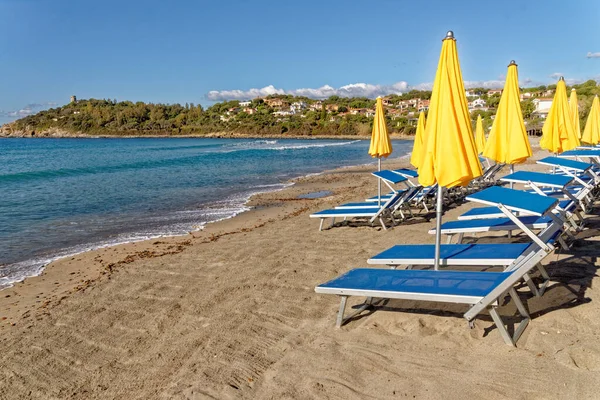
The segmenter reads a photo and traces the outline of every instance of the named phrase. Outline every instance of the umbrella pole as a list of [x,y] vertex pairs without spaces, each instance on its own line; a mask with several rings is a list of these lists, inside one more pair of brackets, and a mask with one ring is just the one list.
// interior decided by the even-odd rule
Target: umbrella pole
[[[379,178],[378,181],[378,206],[381,207],[381,178]],[[381,159],[379,156],[378,161],[378,171],[381,171]]]
[[438,184],[437,200],[436,215],[436,236],[435,251],[434,266],[434,270],[439,270],[440,257],[441,235],[441,228],[442,210],[443,188],[442,186]]
[[[514,172],[514,164],[510,164],[510,173],[513,174]],[[514,187],[514,182],[511,182],[510,184],[510,188],[513,189]]]

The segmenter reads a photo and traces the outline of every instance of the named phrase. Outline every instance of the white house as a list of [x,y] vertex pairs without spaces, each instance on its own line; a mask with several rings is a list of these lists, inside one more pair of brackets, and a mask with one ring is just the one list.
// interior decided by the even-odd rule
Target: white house
[[243,101],[239,102],[240,107],[249,107],[251,103],[251,101]]
[[287,110],[280,110],[272,113],[273,115],[278,116],[288,116],[294,114],[291,111]]
[[468,103],[468,108],[470,109],[483,108],[487,105],[486,104],[485,100],[478,98]]
[[548,114],[552,104],[553,99],[551,98],[535,98],[533,101],[535,108],[534,113],[540,117],[542,118],[546,118]]
[[320,101],[316,101],[316,102],[310,105],[310,109],[317,112],[322,110],[322,102]]
[[290,108],[290,112],[293,114],[297,114],[300,113],[307,108],[307,103],[302,101],[298,101],[300,102],[295,102],[291,104]]

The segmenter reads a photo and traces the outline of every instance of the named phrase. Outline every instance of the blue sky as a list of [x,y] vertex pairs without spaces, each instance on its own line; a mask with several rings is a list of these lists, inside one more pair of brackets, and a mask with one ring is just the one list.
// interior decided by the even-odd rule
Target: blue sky
[[0,0],[0,123],[11,119],[9,112],[35,110],[54,104],[63,105],[73,93],[80,98],[105,98],[151,102],[212,104],[216,100],[247,97],[277,91],[317,96],[336,93],[375,96],[381,93],[428,87],[434,77],[443,37],[448,29],[455,31],[464,81],[491,86],[501,85],[509,60],[517,60],[521,86],[554,83],[560,73],[571,83],[600,77],[600,2],[596,0],[569,1],[518,0],[492,1],[326,1],[204,1],[106,0],[102,1],[58,0]]

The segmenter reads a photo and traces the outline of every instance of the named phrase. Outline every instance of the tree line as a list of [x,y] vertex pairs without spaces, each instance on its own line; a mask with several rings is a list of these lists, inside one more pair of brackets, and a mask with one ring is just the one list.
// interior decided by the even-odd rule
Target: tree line
[[[285,135],[369,135],[371,130],[373,119],[361,114],[351,115],[347,110],[359,108],[374,108],[375,100],[362,97],[346,97],[332,96],[321,101],[322,107],[318,109],[306,109],[298,114],[281,117],[272,113],[277,110],[269,106],[265,99],[253,99],[248,107],[253,113],[244,112],[238,100],[217,103],[207,108],[192,104],[160,104],[126,101],[89,99],[76,101],[57,108],[52,108],[13,122],[13,128],[21,131],[57,128],[73,133],[81,133],[93,135],[200,135],[218,132],[235,132],[258,135],[264,134]],[[600,94],[600,88],[595,81],[591,80],[575,86],[579,98],[581,126],[584,126],[594,95]],[[487,88],[470,89],[486,101],[490,109],[486,111],[473,111],[473,122],[481,113],[485,127],[491,126],[500,95],[487,95]],[[416,129],[414,121],[418,115],[415,111],[409,120],[408,115],[402,115],[393,120],[388,112],[386,119],[390,133],[400,132],[412,135]],[[399,95],[391,95],[387,97],[392,103],[415,98],[430,99],[431,91],[412,91]],[[542,122],[535,119],[533,98],[521,102],[524,118],[533,124]],[[314,104],[315,100],[304,97],[285,95],[271,96],[282,100],[288,104],[299,102]],[[552,90],[555,85],[524,89],[524,91],[537,92]],[[336,110],[326,108],[330,104],[338,105]]]

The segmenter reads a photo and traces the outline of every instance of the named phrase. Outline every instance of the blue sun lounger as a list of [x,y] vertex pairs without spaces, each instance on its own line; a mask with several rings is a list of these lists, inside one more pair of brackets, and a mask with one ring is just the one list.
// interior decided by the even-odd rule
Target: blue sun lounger
[[[508,231],[521,230],[540,246],[544,245],[531,230],[544,229],[551,224],[558,224],[562,227],[565,223],[561,218],[553,213],[558,204],[558,200],[554,198],[496,186],[485,189],[466,197],[467,200],[487,205],[493,205],[503,213],[503,218],[460,220],[443,223],[441,227],[441,234],[448,235],[448,244],[452,241],[453,235],[458,235],[458,243],[462,242],[465,233],[472,233],[498,231]],[[562,246],[567,246],[560,236],[558,239]],[[435,235],[435,228],[428,232]],[[519,214],[526,214],[527,216],[518,217]],[[567,230],[562,230],[568,234]]]
[[[532,188],[531,192],[544,196],[559,196],[567,198],[569,200],[559,202],[555,208],[554,212],[562,216],[564,220],[570,222],[575,230],[580,229],[580,224],[583,224],[583,218],[577,209],[581,201],[579,197],[583,197],[586,195],[580,190],[588,190],[580,187],[574,192],[570,190],[574,179],[573,177],[564,175],[557,175],[545,173],[524,171],[519,171],[501,178],[502,181],[513,183],[518,183],[527,185]],[[499,218],[507,216],[495,206],[474,208],[462,214],[458,219],[460,220],[480,218]],[[515,214],[519,216],[526,215],[531,215],[529,212]],[[574,220],[574,216],[578,217],[579,223]]]
[[594,165],[591,163],[587,163],[566,158],[552,157],[547,157],[537,161],[538,164],[552,167],[558,173],[573,177],[574,180],[579,184],[585,187],[590,192],[595,189],[598,184],[600,184],[600,177],[594,169]]
[[310,215],[310,218],[321,218],[319,229],[320,232],[323,227],[324,220],[331,217],[331,228],[335,223],[336,218],[342,218],[345,220],[348,218],[368,218],[371,224],[378,219],[385,230],[387,229],[384,218],[388,216],[392,219],[392,223],[394,223],[391,209],[402,197],[405,194],[400,192],[395,194],[380,207],[375,206],[371,208],[330,209],[324,210]]
[[[514,286],[553,249],[552,245],[548,245],[536,252],[533,247],[521,257],[512,270],[503,272],[411,270],[383,269],[353,269],[338,277],[315,288],[315,293],[339,295],[341,299],[336,323],[337,327],[366,309],[374,306],[373,299],[378,298],[425,301],[466,304],[470,306],[464,317],[472,328],[474,319],[483,311],[488,311],[506,344],[514,346],[529,322],[530,318],[516,291]],[[507,292],[511,296],[522,319],[511,337],[497,309],[500,301]],[[363,296],[367,298],[366,302],[350,315],[344,316],[348,296]]]
[[392,191],[387,194],[377,195],[370,198],[366,199],[367,202],[384,202],[390,199],[396,193],[405,191],[405,189],[396,190],[393,186],[403,183],[408,189],[412,186],[407,178],[401,175],[395,173],[389,170],[382,170],[378,171],[372,172],[372,175],[376,177],[388,187]]
[[[397,193],[401,195],[401,199],[391,207],[390,206],[392,215],[400,214],[400,217],[403,221],[406,217],[403,211],[407,211],[410,216],[413,216],[409,204],[417,197],[421,195],[422,190],[422,186],[415,186],[407,190]],[[366,209],[373,210],[376,206],[376,202],[360,202],[348,203],[335,207],[335,209],[343,209],[347,210],[352,209]]]
[[566,151],[562,153],[557,155],[557,157],[562,158],[578,160],[581,160],[582,158],[586,158],[592,162],[596,168],[600,167],[600,148],[598,149],[578,149]]
[[[324,210],[310,215],[311,218],[321,218],[319,230],[322,230],[324,220],[328,218],[332,218],[331,226],[334,226],[336,218],[342,218],[345,220],[349,218],[368,218],[371,224],[378,219],[384,229],[387,229],[385,218],[390,218],[394,226],[396,222],[394,216],[395,212],[399,211],[403,205],[413,197],[420,191],[421,187],[413,187],[403,192],[399,192],[395,194],[380,207],[362,208],[363,207],[351,208],[339,208]],[[405,215],[401,213],[402,219]]]
[[[341,299],[336,323],[338,327],[350,318],[373,306],[373,298],[383,298],[469,304],[470,308],[464,315],[471,325],[474,319],[484,310],[488,310],[502,337],[507,344],[514,346],[530,319],[526,309],[521,302],[514,287],[522,278],[529,284],[529,271],[537,266],[541,266],[540,261],[554,250],[553,240],[562,229],[562,223],[553,217],[551,211],[557,201],[551,198],[497,187],[491,187],[477,194],[476,201],[488,204],[494,202],[494,198],[510,199],[506,204],[496,203],[498,207],[507,212],[507,217],[518,226],[523,225],[511,212],[527,210],[539,216],[550,215],[551,223],[538,235],[523,227],[534,242],[522,247],[508,245],[505,255],[487,256],[488,260],[494,257],[493,262],[506,263],[510,260],[509,252],[515,258],[505,272],[412,270],[382,269],[354,269],[339,277],[316,287],[314,292],[339,295]],[[399,255],[406,258],[400,262],[415,263],[433,263],[433,246],[416,248],[412,245],[404,246],[393,248],[375,257],[378,262],[389,263],[399,261],[391,258]],[[442,251],[443,265],[451,265],[458,262],[475,265],[477,256],[490,248],[476,246],[443,246]],[[516,329],[513,336],[509,334],[497,310],[499,301],[506,293],[510,295],[523,319]],[[365,296],[367,301],[348,317],[344,316],[348,296]],[[547,286],[548,277],[542,266],[543,274],[546,280],[541,291]],[[536,294],[541,294],[534,285],[530,285]],[[474,252],[468,256],[469,250]]]
[[[534,243],[486,244],[451,244],[441,245],[440,252],[440,265],[448,267],[455,266],[476,266],[484,268],[494,266],[501,266],[506,269],[511,269],[522,255],[531,250],[530,247],[537,248],[541,251],[548,250],[544,245],[553,244],[562,232],[562,224],[546,216],[532,216],[519,219],[529,230],[525,232]],[[419,266],[432,266],[434,262],[435,245],[431,244],[419,244],[417,245],[396,245],[368,260],[368,264],[387,265],[393,268],[404,265],[408,268]],[[476,226],[478,232],[484,229],[492,230],[499,225],[503,231],[509,224],[511,228],[520,229],[510,218],[496,218],[491,221],[481,220],[471,220],[466,224],[462,221],[456,221],[460,226],[458,230],[462,235],[467,230],[464,225]],[[549,281],[549,276],[540,264],[540,272],[545,280],[539,292],[527,275],[525,280],[534,294],[541,295]],[[444,233],[449,233],[452,229],[453,222],[449,222],[444,225]],[[537,228],[541,231],[536,235],[531,231]]]

